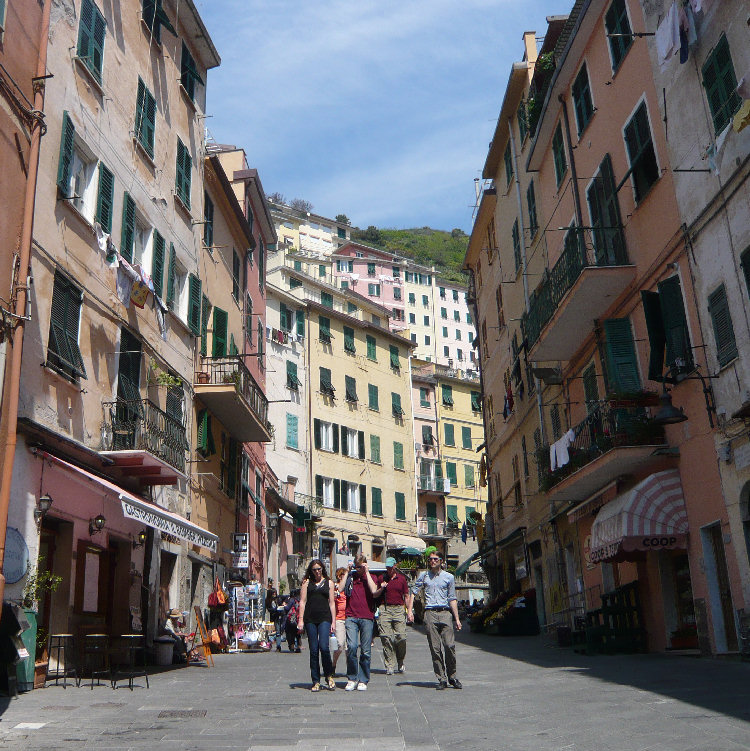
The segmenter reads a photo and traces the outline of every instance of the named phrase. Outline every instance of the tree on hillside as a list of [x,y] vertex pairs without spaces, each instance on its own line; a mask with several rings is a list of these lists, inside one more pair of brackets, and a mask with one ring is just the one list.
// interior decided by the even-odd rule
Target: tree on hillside
[[313,207],[312,203],[304,199],[295,198],[290,201],[289,205],[291,208],[302,213],[308,213],[312,211]]
[[357,230],[352,233],[353,238],[369,244],[373,244],[381,246],[385,244],[385,239],[381,231],[371,224],[365,231]]
[[351,223],[350,219],[344,214],[337,214],[335,218],[336,223],[342,223],[340,224],[350,225]]

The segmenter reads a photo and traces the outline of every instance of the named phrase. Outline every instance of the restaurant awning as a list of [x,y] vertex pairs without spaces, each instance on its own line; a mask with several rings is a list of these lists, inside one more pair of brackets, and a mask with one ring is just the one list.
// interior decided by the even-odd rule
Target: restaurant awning
[[415,537],[393,533],[388,533],[387,538],[387,549],[396,549],[413,548],[422,553],[426,548],[426,542],[418,537]]
[[84,469],[42,450],[33,450],[37,455],[97,485],[103,490],[111,494],[121,502],[124,516],[138,521],[151,527],[209,549],[213,552],[217,551],[218,536],[198,526],[181,516],[136,496],[117,485]]
[[592,562],[622,558],[635,551],[685,549],[687,545],[688,519],[678,470],[671,469],[651,475],[628,491],[604,506],[598,513],[592,527],[590,557]]

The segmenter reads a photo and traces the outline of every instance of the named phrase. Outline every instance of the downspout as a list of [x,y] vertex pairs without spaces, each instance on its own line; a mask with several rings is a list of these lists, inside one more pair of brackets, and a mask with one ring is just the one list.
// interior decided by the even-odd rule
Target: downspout
[[11,337],[11,356],[4,387],[3,407],[5,411],[5,422],[6,434],[2,439],[2,474],[0,478],[0,602],[4,601],[5,579],[2,573],[5,551],[5,543],[17,437],[18,406],[20,387],[23,341],[29,296],[30,272],[30,262],[41,137],[46,129],[43,119],[46,68],[51,6],[51,0],[45,0],[42,15],[36,75],[33,82],[35,116],[32,123],[28,171],[25,193],[19,259],[12,297],[12,314],[16,321]]

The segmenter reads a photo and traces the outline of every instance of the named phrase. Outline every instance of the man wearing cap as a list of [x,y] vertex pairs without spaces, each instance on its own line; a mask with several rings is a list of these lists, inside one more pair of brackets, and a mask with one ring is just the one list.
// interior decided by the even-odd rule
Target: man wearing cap
[[409,592],[407,579],[396,567],[396,559],[389,556],[386,560],[386,571],[380,583],[383,598],[379,610],[379,628],[383,652],[384,661],[387,675],[391,675],[395,672],[401,673],[405,671],[404,662],[406,651],[406,616],[405,607]]

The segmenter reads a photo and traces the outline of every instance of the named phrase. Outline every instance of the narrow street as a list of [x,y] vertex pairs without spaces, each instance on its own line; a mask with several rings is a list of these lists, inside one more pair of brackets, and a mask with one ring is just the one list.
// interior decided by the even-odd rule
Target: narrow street
[[215,668],[177,668],[152,675],[150,689],[95,687],[48,687],[5,702],[0,723],[0,748],[33,751],[44,749],[180,749],[311,750],[369,748],[387,751],[398,749],[484,751],[732,751],[750,748],[750,665],[738,662],[663,655],[583,656],[552,645],[547,637],[503,638],[463,633],[458,644],[459,675],[465,689],[436,692],[424,635],[410,629],[406,674],[386,677],[378,644],[373,654],[373,673],[368,692],[310,692],[307,653],[217,655]]

